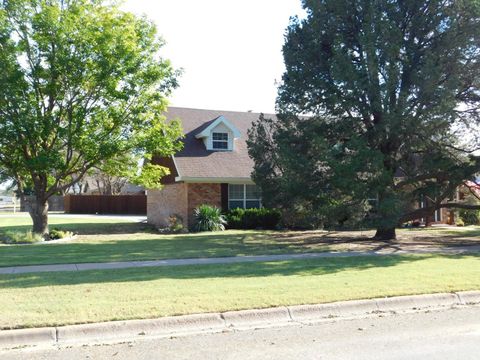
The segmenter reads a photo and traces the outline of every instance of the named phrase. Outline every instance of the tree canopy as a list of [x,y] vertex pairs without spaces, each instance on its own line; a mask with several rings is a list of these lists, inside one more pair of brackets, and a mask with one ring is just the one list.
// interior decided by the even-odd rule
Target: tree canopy
[[141,155],[148,159],[153,152],[168,155],[180,149],[181,125],[175,121],[167,123],[162,113],[166,110],[167,97],[177,85],[178,72],[158,53],[165,42],[157,36],[155,26],[147,20],[122,11],[113,3],[97,0],[4,0],[0,5],[0,164],[2,173],[15,180],[21,193],[24,186],[31,186],[37,199],[31,213],[34,223],[34,232],[47,233],[47,199],[78,181],[88,171],[101,162],[120,155],[129,153]]
[[[260,118],[250,133],[249,150],[255,161],[254,179],[261,186],[267,202],[283,204],[286,209],[300,209],[323,221],[346,221],[370,206],[369,220],[377,229],[377,237],[395,238],[394,228],[401,223],[424,216],[440,208],[457,208],[470,206],[450,199],[456,188],[467,180],[473,180],[480,169],[478,128],[480,116],[480,3],[475,0],[450,1],[446,0],[303,0],[307,16],[303,19],[293,18],[286,32],[283,52],[286,69],[278,93],[277,104],[278,120]],[[414,205],[422,195],[431,200],[424,209],[416,209]]]

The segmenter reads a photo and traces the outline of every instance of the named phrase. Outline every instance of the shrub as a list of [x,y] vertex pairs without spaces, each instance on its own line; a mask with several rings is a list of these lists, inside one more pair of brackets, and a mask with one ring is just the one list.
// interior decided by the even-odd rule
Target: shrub
[[232,229],[276,229],[281,219],[281,214],[279,210],[275,209],[261,208],[243,209],[237,208],[229,211],[226,216],[227,219],[228,227]]
[[44,240],[42,236],[38,234],[34,233],[30,231],[26,232],[14,231],[9,231],[4,234],[4,236],[0,237],[0,242],[7,244],[28,244],[40,242]]
[[194,209],[194,216],[196,221],[195,230],[198,231],[221,231],[225,230],[226,219],[222,214],[220,209],[214,206],[204,205],[200,205],[198,208]]
[[179,233],[183,231],[184,230],[183,219],[180,215],[174,214],[173,214],[169,216],[168,221],[168,231],[172,233]]
[[480,224],[480,211],[476,210],[460,210],[459,214],[465,225],[476,225]]
[[455,226],[463,227],[465,225],[463,220],[460,218],[458,218],[455,223],[457,225]]
[[64,231],[59,229],[53,228],[49,233],[49,238],[50,240],[54,240],[66,238],[74,236],[73,235],[73,233],[69,231]]
[[230,209],[226,214],[227,226],[230,229],[245,229],[243,220],[245,214],[245,210],[241,208]]

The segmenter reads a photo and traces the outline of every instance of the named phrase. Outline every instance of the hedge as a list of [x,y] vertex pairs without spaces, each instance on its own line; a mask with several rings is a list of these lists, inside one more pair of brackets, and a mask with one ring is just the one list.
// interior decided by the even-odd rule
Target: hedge
[[229,210],[226,214],[227,226],[230,229],[276,229],[280,223],[281,217],[280,211],[275,209],[261,208],[257,208],[245,209],[238,208]]

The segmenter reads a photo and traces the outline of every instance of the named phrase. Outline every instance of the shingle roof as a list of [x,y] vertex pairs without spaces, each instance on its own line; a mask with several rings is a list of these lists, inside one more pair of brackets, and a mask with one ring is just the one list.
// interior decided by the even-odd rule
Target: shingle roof
[[[181,120],[185,135],[184,142],[184,148],[173,157],[180,177],[199,178],[249,178],[253,169],[253,160],[249,157],[246,143],[247,135],[247,131],[253,122],[259,118],[260,113],[193,109],[189,108],[169,107],[167,114],[167,119],[172,119],[177,118]],[[194,137],[217,118],[222,115],[240,131],[241,137],[235,140],[234,151],[211,151],[207,150],[202,140]],[[268,117],[273,117],[276,115],[268,114],[264,114]]]

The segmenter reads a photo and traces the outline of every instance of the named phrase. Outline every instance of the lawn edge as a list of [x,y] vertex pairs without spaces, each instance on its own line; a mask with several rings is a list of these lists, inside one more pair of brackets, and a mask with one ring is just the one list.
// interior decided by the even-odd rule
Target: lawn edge
[[214,333],[253,329],[296,324],[308,324],[365,316],[450,308],[457,306],[463,306],[480,304],[480,291],[460,291],[462,292],[442,293],[389,297],[308,305],[300,305],[210,313],[163,317],[155,319],[114,321],[63,326],[6,330],[0,330],[0,349],[6,350],[14,348],[36,346],[62,346],[113,343],[148,338],[157,338],[207,333]]

